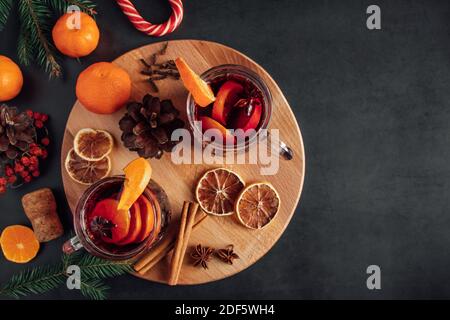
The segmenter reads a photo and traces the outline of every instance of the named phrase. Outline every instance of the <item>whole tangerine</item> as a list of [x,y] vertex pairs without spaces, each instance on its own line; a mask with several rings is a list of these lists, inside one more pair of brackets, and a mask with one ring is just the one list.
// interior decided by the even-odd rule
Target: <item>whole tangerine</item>
[[13,62],[10,58],[0,55],[0,101],[7,101],[12,99],[16,97],[20,92],[22,88],[23,84],[23,76],[21,71],[17,64]]
[[121,108],[129,99],[131,95],[131,79],[128,73],[123,68],[108,62],[101,62],[93,64],[80,73],[76,85],[76,95],[78,99],[85,108],[94,113],[101,114],[112,114]]
[[[53,40],[58,50],[65,55],[73,58],[77,58],[86,56],[93,52],[98,46],[100,36],[100,32],[94,19],[86,13],[80,12],[75,13],[66,13],[58,19],[52,31]],[[80,13],[80,18],[77,22],[76,15]],[[78,26],[75,24],[79,22]]]

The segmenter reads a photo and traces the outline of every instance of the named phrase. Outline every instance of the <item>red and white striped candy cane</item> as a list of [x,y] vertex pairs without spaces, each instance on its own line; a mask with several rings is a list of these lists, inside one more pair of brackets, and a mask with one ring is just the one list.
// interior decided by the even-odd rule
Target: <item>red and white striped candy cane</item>
[[172,13],[169,19],[165,23],[157,25],[151,23],[145,20],[139,13],[135,7],[130,0],[116,0],[121,9],[135,27],[138,30],[147,34],[147,35],[159,37],[163,36],[172,32],[179,26],[183,18],[183,5],[181,0],[168,0],[172,9]]

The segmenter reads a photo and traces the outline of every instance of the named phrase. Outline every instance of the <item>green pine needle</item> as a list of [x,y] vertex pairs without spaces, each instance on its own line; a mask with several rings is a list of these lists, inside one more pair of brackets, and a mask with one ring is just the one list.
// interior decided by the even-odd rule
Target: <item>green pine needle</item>
[[104,285],[102,281],[97,279],[90,279],[84,280],[82,277],[81,282],[81,290],[80,290],[83,295],[84,296],[94,300],[105,300],[107,296],[107,292],[109,288],[108,286]]
[[127,273],[132,272],[132,268],[129,263],[121,261],[112,261],[106,260],[90,255],[84,255],[81,259],[78,265],[80,266],[82,275],[88,278],[103,279],[122,275]]
[[[29,34],[30,46],[36,49],[36,61],[51,77],[60,77],[62,73],[61,67],[57,61],[55,49],[50,41],[51,26],[52,16],[51,12],[47,6],[42,1],[36,0],[20,0],[19,5],[19,16],[24,29]],[[27,63],[25,59],[22,63]]]
[[19,59],[19,60],[23,65],[28,66],[31,64],[31,60],[33,59],[35,50],[34,49],[31,43],[31,40],[30,35],[27,31],[23,24],[21,24],[20,28],[20,32],[18,40],[17,48],[17,52]]
[[67,12],[67,8],[72,5],[78,6],[81,10],[82,11],[91,15],[95,15],[96,14],[95,7],[96,6],[92,1],[88,0],[46,0],[46,2],[50,5],[52,9],[58,13],[60,15],[64,14]]
[[13,276],[7,284],[0,290],[0,294],[16,298],[33,294],[39,294],[47,292],[55,288],[64,283],[66,277],[62,269],[60,264],[53,266],[44,266],[26,270]]
[[101,300],[106,299],[108,288],[102,281],[103,279],[122,275],[133,270],[131,265],[126,262],[118,262],[110,261],[95,257],[83,252],[78,252],[71,255],[63,255],[62,261],[54,265],[50,266],[37,267],[33,269],[26,270],[13,276],[0,290],[0,295],[18,298],[32,294],[41,294],[54,289],[61,285],[65,284],[68,276],[66,272],[68,266],[73,265],[79,266],[81,271],[81,284],[80,291],[83,296],[90,299]]
[[9,14],[11,10],[12,4],[12,0],[0,0],[0,30],[1,32],[6,24]]

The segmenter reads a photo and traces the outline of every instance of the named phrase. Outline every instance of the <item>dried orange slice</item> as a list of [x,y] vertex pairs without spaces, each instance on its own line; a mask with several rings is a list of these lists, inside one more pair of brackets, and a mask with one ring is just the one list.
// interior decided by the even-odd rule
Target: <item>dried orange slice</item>
[[243,190],[236,201],[235,210],[241,223],[247,227],[253,229],[260,229],[268,225],[274,218],[278,212],[280,207],[280,199],[279,195],[273,186],[268,183],[263,182],[249,185]]
[[37,254],[39,250],[40,245],[33,231],[29,228],[24,226],[18,225],[11,225],[13,226],[6,227],[3,231],[0,238],[0,244],[4,255],[6,259],[12,262],[19,263],[26,263],[33,259]]
[[146,188],[150,181],[152,173],[152,168],[149,162],[145,159],[141,157],[134,160],[127,165],[124,169],[125,176],[125,180],[123,188],[118,206],[118,210],[129,210],[142,194]]
[[112,136],[107,131],[101,130],[96,130],[88,128],[80,130],[76,135],[74,139],[74,149],[78,156],[83,159],[89,161],[97,161],[102,159],[109,154],[112,150],[114,142]]
[[66,170],[70,177],[75,181],[81,184],[89,185],[109,175],[111,168],[111,162],[109,157],[107,156],[102,159],[98,161],[88,161],[83,159],[79,157],[72,148],[68,153],[66,158],[65,165]]
[[202,107],[206,107],[215,101],[215,97],[213,92],[209,85],[196,74],[187,64],[184,59],[180,57],[175,60],[175,63],[177,67],[184,85],[187,90],[191,93],[193,97],[195,102]]
[[239,194],[244,187],[244,183],[240,176],[230,170],[223,168],[218,168],[206,172],[199,181],[196,188],[196,197],[200,206],[206,213],[219,216],[230,215],[234,213],[234,204]]

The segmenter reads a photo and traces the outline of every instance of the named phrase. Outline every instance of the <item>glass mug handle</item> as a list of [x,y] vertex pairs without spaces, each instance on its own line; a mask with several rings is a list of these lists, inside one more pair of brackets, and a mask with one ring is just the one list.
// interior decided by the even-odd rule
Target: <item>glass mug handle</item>
[[278,148],[276,149],[272,149],[272,151],[278,153],[286,160],[292,160],[294,155],[294,153],[292,149],[285,143],[282,140],[278,139],[277,140],[277,145],[272,146],[271,137],[270,133],[271,132],[267,131],[267,137],[269,138],[268,140],[272,148]]
[[79,236],[74,236],[74,237],[70,239],[63,244],[62,250],[65,254],[69,255],[83,248],[83,246],[80,241],[78,237]]

